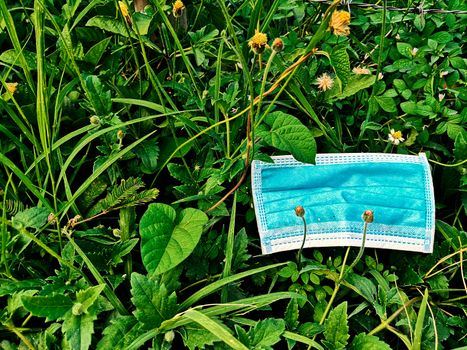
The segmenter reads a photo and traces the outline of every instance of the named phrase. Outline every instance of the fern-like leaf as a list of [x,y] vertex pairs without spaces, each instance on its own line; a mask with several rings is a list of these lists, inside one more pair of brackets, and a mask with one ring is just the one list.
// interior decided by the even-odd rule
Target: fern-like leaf
[[144,182],[139,178],[130,177],[126,180],[122,180],[120,184],[115,187],[109,192],[107,193],[106,197],[100,200],[91,208],[87,214],[88,218],[103,212],[107,212],[117,208],[128,207],[148,202],[156,198],[159,192],[157,189],[150,189],[139,192],[137,191],[145,186]]
[[4,210],[6,211],[7,215],[11,215],[12,216],[16,215],[19,212],[23,211],[28,208],[25,204],[19,201],[15,200],[7,199],[4,208],[3,203],[4,202],[0,201],[0,212]]

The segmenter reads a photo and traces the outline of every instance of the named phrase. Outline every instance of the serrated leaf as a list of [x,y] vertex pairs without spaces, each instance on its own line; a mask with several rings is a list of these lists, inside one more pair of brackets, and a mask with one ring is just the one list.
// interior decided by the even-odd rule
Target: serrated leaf
[[121,316],[111,321],[111,324],[104,329],[103,334],[103,338],[98,342],[96,350],[106,350],[110,349],[115,350],[126,350],[131,342],[141,333],[140,328],[138,322],[134,316]]
[[343,302],[336,307],[330,312],[328,317],[325,322],[324,326],[325,328],[324,333],[325,339],[323,342],[329,349],[338,350],[343,349],[346,347],[349,336],[349,329],[347,319],[347,302]]
[[391,350],[391,347],[383,341],[381,341],[378,337],[364,334],[365,333],[361,333],[355,337],[350,345],[349,350]]
[[175,291],[169,295],[167,289],[164,284],[162,284],[143,275],[134,272],[131,276],[131,291],[132,297],[131,299],[136,308],[134,314],[138,321],[142,323],[142,327],[149,329],[157,328],[162,322],[174,316],[177,310],[177,304]]
[[100,80],[98,76],[94,75],[89,75],[91,76],[86,77],[85,82],[87,89],[86,93],[89,100],[96,114],[100,116],[104,116],[110,113],[112,107],[111,94],[110,90],[105,87]]
[[62,326],[62,330],[65,334],[65,336],[70,348],[76,350],[86,350],[90,347],[92,339],[92,335],[94,332],[93,322],[97,319],[96,315],[92,313],[84,313],[80,315],[73,315],[70,309],[66,314]]
[[246,262],[248,261],[251,256],[247,251],[248,241],[248,237],[244,228],[242,228],[235,237],[233,250],[232,267],[232,271],[236,271],[247,266]]
[[73,306],[73,301],[67,296],[60,294],[49,296],[23,296],[21,299],[24,307],[35,316],[46,317],[48,321],[53,321],[64,316]]
[[207,222],[208,218],[205,213],[197,209],[189,208],[185,209],[177,216],[175,211],[171,206],[160,203],[154,203],[149,206],[140,221],[141,247],[141,252],[143,263],[147,270],[151,274],[160,274],[169,270],[178,265],[190,255],[198,243],[202,233],[203,227]]
[[278,111],[269,114],[264,120],[266,124],[270,126],[270,130],[261,133],[260,135],[267,144],[280,150],[290,152],[296,160],[307,163],[314,163],[316,154],[316,144],[311,132],[297,118],[283,112]]
[[195,327],[189,326],[191,327],[185,327],[182,335],[184,344],[187,348],[191,350],[202,349],[207,345],[212,345],[216,342],[222,341],[218,337],[206,329],[202,328]]
[[332,65],[338,78],[342,81],[342,88],[346,88],[345,87],[351,74],[350,65],[350,60],[345,45],[337,45],[333,50],[330,56],[331,61],[331,65]]
[[144,141],[137,146],[134,151],[137,157],[141,159],[142,163],[141,170],[145,173],[149,174],[154,173],[157,169],[158,162],[159,150],[156,139],[152,138],[154,139],[149,139]]
[[19,225],[24,227],[28,227],[32,228],[39,229],[46,224],[48,216],[50,213],[49,209],[42,207],[33,207],[17,213],[12,219],[12,221],[14,226]]
[[456,136],[454,144],[454,148],[453,152],[455,159],[461,161],[467,159],[467,142],[466,138],[465,133],[461,132]]
[[128,32],[125,27],[124,23],[112,17],[104,16],[96,16],[88,20],[85,26],[93,26],[109,32],[121,35],[128,38]]
[[171,176],[177,180],[183,183],[191,186],[193,184],[193,180],[187,170],[185,166],[173,163],[168,163],[167,168]]
[[267,318],[256,323],[256,324],[248,333],[248,335],[251,340],[251,344],[252,348],[257,349],[267,348],[279,342],[280,341],[280,337],[285,330],[285,324],[284,320],[280,319],[271,318]]
[[299,316],[298,302],[297,299],[291,299],[288,304],[285,312],[284,319],[286,323],[289,330],[294,330],[299,324],[298,318]]
[[189,309],[185,314],[186,317],[197,323],[208,330],[231,347],[236,350],[248,350],[248,348],[236,339],[231,333],[230,329],[223,324],[219,321],[213,319],[198,311],[193,309]]

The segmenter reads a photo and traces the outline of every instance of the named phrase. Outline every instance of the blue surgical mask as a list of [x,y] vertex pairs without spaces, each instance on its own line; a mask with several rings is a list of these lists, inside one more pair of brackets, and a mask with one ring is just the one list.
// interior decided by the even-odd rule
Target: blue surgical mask
[[315,165],[300,163],[291,156],[283,156],[273,157],[274,163],[254,161],[252,165],[252,181],[253,197],[262,249],[264,254],[300,248],[303,238],[303,220],[295,215],[295,208],[300,205],[304,208],[307,227],[306,247],[343,246],[362,246],[363,226],[362,213],[366,210],[372,210],[374,214],[374,221],[368,225],[365,247],[394,249],[430,253],[433,249],[435,221],[435,209],[433,188],[430,170],[425,154],[421,153],[417,156],[407,155],[371,153],[351,153],[349,154],[317,154]]

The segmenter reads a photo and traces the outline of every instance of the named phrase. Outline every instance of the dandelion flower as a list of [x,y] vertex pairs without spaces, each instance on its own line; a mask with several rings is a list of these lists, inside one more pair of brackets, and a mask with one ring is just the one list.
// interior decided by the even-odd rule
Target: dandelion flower
[[268,39],[266,34],[262,33],[257,30],[255,30],[255,34],[254,35],[250,40],[248,44],[253,51],[257,54],[261,54],[268,45],[267,42]]
[[331,89],[334,83],[333,79],[326,73],[324,73],[319,77],[317,79],[318,88],[322,91],[325,91]]
[[393,129],[391,129],[389,134],[388,135],[388,141],[397,146],[398,145],[402,142],[406,141],[405,140],[402,136],[402,135],[401,131],[396,131]]
[[5,84],[9,93],[12,94],[14,94],[16,92],[18,84],[19,83],[15,82],[13,83],[7,83]]
[[347,36],[350,34],[350,30],[349,26],[350,22],[350,13],[346,11],[334,11],[331,17],[329,24],[329,30],[334,34],[340,36]]
[[352,71],[354,71],[352,72],[358,75],[367,75],[371,74],[371,73],[368,68],[356,67],[354,67]]
[[182,13],[182,12],[185,8],[185,7],[184,3],[180,0],[176,0],[173,5],[172,12],[173,16],[176,17],[180,17]]

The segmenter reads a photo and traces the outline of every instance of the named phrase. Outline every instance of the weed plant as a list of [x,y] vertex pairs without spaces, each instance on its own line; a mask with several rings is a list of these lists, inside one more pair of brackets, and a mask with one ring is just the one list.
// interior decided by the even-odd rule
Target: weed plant
[[[467,236],[464,230],[467,207],[467,101],[465,45],[466,3],[460,0],[412,2],[382,0],[376,8],[310,0],[201,1],[19,0],[0,0],[0,254],[0,349],[8,349],[402,349],[467,349]],[[350,152],[426,153],[432,167],[437,211],[435,252],[427,254],[341,247],[300,250],[298,265],[295,251],[261,257],[250,189],[249,166],[254,159],[269,161],[271,155],[290,154],[300,161],[313,163],[316,153]],[[398,192],[388,196],[397,207]]]

